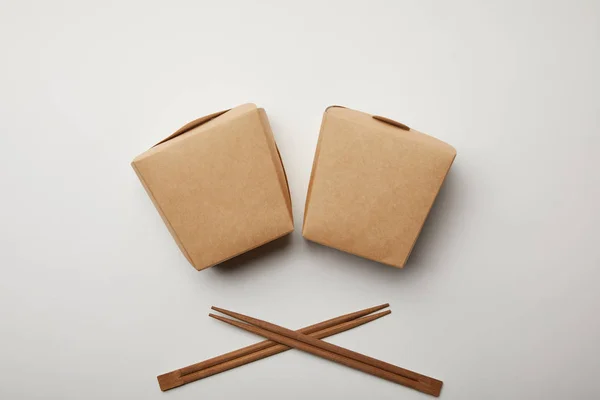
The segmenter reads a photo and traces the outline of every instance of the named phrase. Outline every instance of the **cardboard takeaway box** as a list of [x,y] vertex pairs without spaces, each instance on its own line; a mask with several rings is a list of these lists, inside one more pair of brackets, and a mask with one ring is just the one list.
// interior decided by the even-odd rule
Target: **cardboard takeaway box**
[[189,123],[133,160],[132,166],[182,252],[192,265],[198,270],[202,270],[285,235],[293,231],[293,221],[289,189],[283,165],[265,111],[252,104],[246,104],[235,108],[205,116]]
[[430,210],[456,155],[456,150],[448,144],[389,119],[333,105],[325,111],[322,123],[307,195],[303,227],[303,235],[306,239],[398,268],[404,267]]

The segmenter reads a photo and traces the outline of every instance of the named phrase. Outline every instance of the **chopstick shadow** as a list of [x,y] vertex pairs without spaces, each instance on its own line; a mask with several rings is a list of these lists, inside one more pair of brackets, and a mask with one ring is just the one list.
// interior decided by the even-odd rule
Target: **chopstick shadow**
[[453,235],[452,214],[459,207],[460,193],[458,174],[460,174],[459,168],[455,166],[450,171],[432,207],[410,256],[404,268],[397,268],[324,246],[306,240],[311,252],[320,253],[331,251],[338,252],[340,257],[346,259],[347,263],[343,263],[345,269],[354,267],[362,269],[366,267],[371,268],[392,279],[403,279],[420,275],[427,275],[433,273],[433,269],[445,267],[433,261],[433,254],[443,249],[444,235]]
[[268,258],[280,253],[286,249],[292,243],[292,234],[287,234],[287,235],[265,244],[247,252],[241,254],[233,258],[223,262],[211,268],[214,272],[224,274],[232,274],[236,273],[242,269],[246,269],[249,265],[267,265],[263,261]]

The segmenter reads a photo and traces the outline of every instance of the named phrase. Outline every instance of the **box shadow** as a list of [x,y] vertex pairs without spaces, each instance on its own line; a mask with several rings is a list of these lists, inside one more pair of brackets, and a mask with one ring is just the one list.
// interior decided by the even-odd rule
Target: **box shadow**
[[216,265],[210,269],[216,273],[223,274],[235,274],[241,270],[251,267],[259,268],[267,266],[268,263],[261,262],[266,259],[282,252],[289,247],[292,241],[292,233],[291,233],[267,243],[249,251],[241,254],[228,260]]

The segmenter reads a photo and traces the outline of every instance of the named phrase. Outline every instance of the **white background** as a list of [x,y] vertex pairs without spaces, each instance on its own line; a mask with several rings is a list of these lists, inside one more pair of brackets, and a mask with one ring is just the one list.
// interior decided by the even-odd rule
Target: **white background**
[[[368,399],[424,399],[428,396],[295,350],[161,394],[155,376],[257,341],[254,336],[206,317],[213,304],[295,328],[388,301],[394,314],[330,341],[445,381],[443,399],[597,399],[600,370],[600,167],[600,3],[593,1],[500,1],[228,2],[194,0],[186,2],[56,1],[2,1],[0,8],[0,398],[5,399]],[[130,160],[189,120],[249,101],[267,109],[291,185],[296,230],[290,237],[203,272],[196,272],[181,254],[130,167]],[[305,198],[322,112],[334,103],[395,119],[455,145],[459,153],[406,269],[399,270],[303,241],[300,233]]]

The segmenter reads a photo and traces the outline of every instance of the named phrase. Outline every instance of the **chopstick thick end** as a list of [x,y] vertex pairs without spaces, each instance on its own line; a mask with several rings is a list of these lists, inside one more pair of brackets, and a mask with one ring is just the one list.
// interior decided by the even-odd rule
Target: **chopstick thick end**
[[168,373],[157,376],[157,378],[161,391],[165,391],[181,386],[185,384],[184,380],[180,378],[182,377],[178,369],[177,371],[173,371]]
[[441,393],[443,382],[434,378],[424,377],[424,379],[419,379],[421,389],[417,389],[427,394],[431,395],[435,397],[439,397]]

